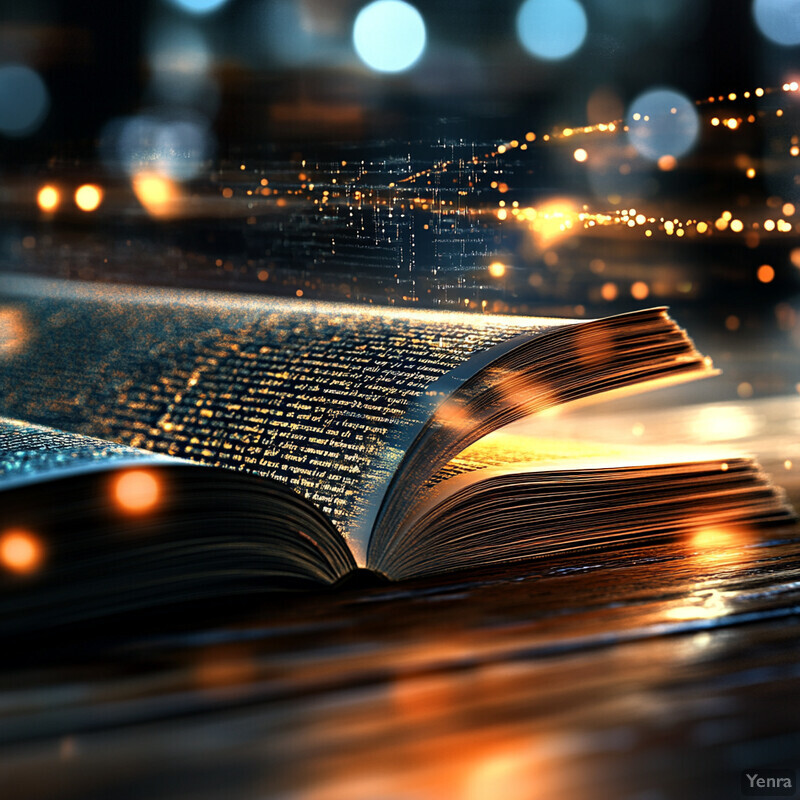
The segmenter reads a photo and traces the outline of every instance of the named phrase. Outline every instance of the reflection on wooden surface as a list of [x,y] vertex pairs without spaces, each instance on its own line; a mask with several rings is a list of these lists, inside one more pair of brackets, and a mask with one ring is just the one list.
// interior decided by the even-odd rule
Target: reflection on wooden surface
[[[798,767],[800,687],[800,541],[794,526],[758,532],[711,529],[636,548],[567,556],[493,571],[299,599],[291,605],[256,607],[234,626],[205,626],[195,617],[193,632],[151,634],[123,646],[109,643],[103,652],[52,651],[51,666],[25,671],[7,668],[0,678],[0,794],[18,798],[244,797],[372,800],[583,798],[737,797],[741,770],[758,766]],[[790,483],[790,494],[797,507],[800,495]]]

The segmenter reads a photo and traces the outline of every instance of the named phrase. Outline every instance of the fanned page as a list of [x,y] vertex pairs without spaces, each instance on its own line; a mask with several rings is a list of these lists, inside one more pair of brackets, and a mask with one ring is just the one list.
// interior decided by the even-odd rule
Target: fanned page
[[348,540],[359,564],[363,566],[376,498],[379,502],[408,448],[440,402],[520,337],[535,337],[570,321],[370,308],[328,303],[253,298],[231,295],[5,278],[0,285],[0,413],[161,453],[267,476],[290,485],[319,508]]
[[731,527],[789,522],[793,517],[793,511],[752,458],[713,447],[664,446],[658,448],[542,438],[498,431],[463,451],[424,485],[389,546],[376,559],[375,567],[398,579],[554,554],[568,550],[607,546],[688,531],[718,533]]

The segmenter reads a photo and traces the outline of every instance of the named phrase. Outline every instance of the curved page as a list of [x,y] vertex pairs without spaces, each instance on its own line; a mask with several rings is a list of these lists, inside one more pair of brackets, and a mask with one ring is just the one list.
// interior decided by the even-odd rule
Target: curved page
[[359,565],[363,566],[375,499],[380,500],[406,450],[440,402],[518,337],[529,338],[570,321],[364,307],[233,295],[6,278],[0,288],[0,412],[174,456],[263,475],[288,484],[323,511],[347,539]]

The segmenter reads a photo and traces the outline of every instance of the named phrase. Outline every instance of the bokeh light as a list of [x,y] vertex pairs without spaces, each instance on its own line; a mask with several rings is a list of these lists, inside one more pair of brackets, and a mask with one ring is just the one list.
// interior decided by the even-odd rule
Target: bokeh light
[[754,0],[752,8],[755,21],[758,28],[763,35],[772,42],[779,45],[790,46],[800,44],[800,0]]
[[199,109],[209,113],[216,113],[219,103],[219,90],[210,73],[212,64],[212,55],[204,35],[190,22],[177,25],[156,27],[147,45],[151,79],[149,94],[154,103],[167,105],[172,104]]
[[5,569],[20,574],[26,574],[36,571],[40,566],[44,556],[44,549],[38,538],[28,531],[21,529],[13,529],[5,532],[0,537],[0,562]]
[[533,56],[547,60],[559,60],[574,54],[582,45],[586,37],[588,26],[585,12],[581,4],[576,0],[525,0],[518,12],[516,20],[517,34],[522,45]]
[[42,186],[37,194],[37,203],[40,209],[45,212],[52,212],[57,208],[60,202],[60,194],[56,187],[49,185]]
[[152,473],[144,470],[129,470],[118,476],[114,483],[113,492],[116,501],[123,510],[133,513],[142,513],[153,509],[158,502],[160,495],[160,483]]
[[424,51],[426,42],[426,30],[424,20],[416,8],[401,0],[376,0],[363,8],[356,17],[353,29],[353,43],[358,56],[367,66],[376,71],[392,73],[406,70],[416,63]]
[[135,195],[140,203],[150,215],[159,218],[166,218],[172,216],[176,213],[181,196],[180,190],[173,181],[156,173],[142,172],[133,176],[132,183]]
[[180,116],[172,117],[144,114],[113,120],[106,126],[101,137],[101,145],[105,162],[110,168],[120,170],[132,176],[143,172],[156,173],[173,180],[188,180],[199,174],[213,149],[213,141],[207,119],[201,115],[185,112]]
[[0,307],[0,357],[11,356],[23,349],[29,336],[30,327],[26,323],[25,317],[21,309],[12,307]]
[[182,11],[198,16],[208,14],[218,10],[228,2],[228,0],[167,0],[172,6]]
[[90,212],[96,210],[102,202],[103,193],[99,186],[91,184],[84,184],[77,189],[74,196],[75,202],[79,209],[86,212]]
[[775,276],[774,268],[768,264],[762,264],[757,271],[757,277],[760,283],[771,283]]
[[248,27],[245,35],[249,37],[256,30],[259,48],[270,61],[277,61],[290,66],[311,63],[328,63],[341,60],[340,41],[337,36],[331,36],[332,30],[339,32],[339,18],[333,10],[335,23],[330,23],[326,14],[315,14],[310,6],[290,0],[259,0],[258,4],[253,6],[253,13],[245,23]]
[[674,90],[666,88],[658,88],[646,92],[639,96],[631,103],[626,118],[629,139],[638,152],[648,159],[657,162],[665,156],[676,158],[688,152],[694,145],[698,136],[700,125],[699,116],[693,103],[684,95]]
[[47,115],[50,105],[49,93],[44,82],[37,72],[26,66],[18,64],[8,64],[0,67],[0,133],[10,137],[23,137],[34,133],[41,125]]
[[489,273],[492,277],[499,278],[504,276],[506,271],[506,265],[499,261],[494,261],[489,265],[488,269]]

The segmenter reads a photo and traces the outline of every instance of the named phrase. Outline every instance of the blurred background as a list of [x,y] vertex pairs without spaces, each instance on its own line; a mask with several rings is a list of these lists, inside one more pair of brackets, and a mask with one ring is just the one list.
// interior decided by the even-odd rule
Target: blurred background
[[[664,304],[724,372],[718,379],[618,401],[606,415],[542,420],[544,436],[588,434],[601,441],[721,443],[755,453],[796,504],[800,495],[800,60],[800,0],[375,0],[118,0],[108,3],[0,0],[0,274],[141,284],[488,313],[593,317]],[[0,793],[16,797],[219,797],[362,798],[606,797],[635,799],[735,797],[741,770],[764,764],[797,767],[798,549],[795,529],[761,536],[716,532],[629,550],[571,556],[476,574],[250,609],[235,625],[217,629],[208,618],[174,634],[121,640],[129,631],[111,630],[99,653],[42,640],[29,658],[36,668],[0,675],[4,754]],[[13,347],[23,325],[13,305],[0,305],[0,352]]]
[[594,316],[666,303],[720,365],[736,371],[727,390],[742,397],[796,392],[798,381],[800,258],[798,110],[800,3],[795,0],[639,0],[519,0],[406,3],[399,0],[158,0],[110,3],[0,2],[0,270],[88,280],[162,284],[390,304],[456,307],[469,311]]

